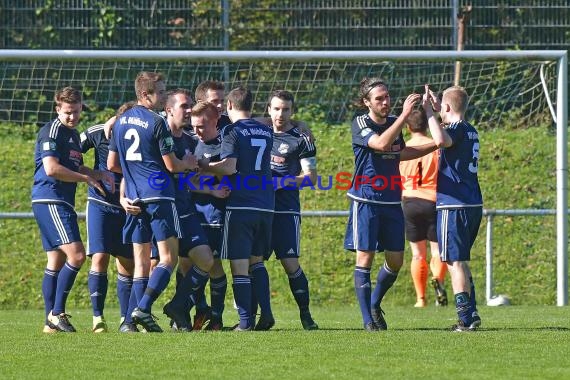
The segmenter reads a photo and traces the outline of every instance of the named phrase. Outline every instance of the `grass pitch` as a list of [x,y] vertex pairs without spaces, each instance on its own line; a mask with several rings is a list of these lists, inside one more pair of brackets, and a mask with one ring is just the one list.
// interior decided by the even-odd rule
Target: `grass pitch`
[[[118,334],[118,311],[111,309],[106,312],[111,332],[104,334],[90,333],[91,319],[90,310],[70,310],[78,334],[41,334],[43,312],[39,310],[0,311],[0,377],[4,379],[17,378],[72,378],[107,379],[130,378],[285,379],[362,379],[366,378],[405,379],[421,378],[426,379],[557,379],[570,378],[570,321],[568,308],[536,306],[480,307],[484,327],[473,333],[455,333],[446,330],[455,320],[454,307],[417,309],[410,306],[388,307],[386,316],[390,331],[369,334],[363,330],[357,306],[343,306],[327,308],[314,308],[313,314],[322,329],[310,332],[302,330],[295,308],[279,306],[274,310],[277,321],[275,328],[268,332],[237,333],[233,332],[196,332],[181,334],[166,332],[162,334]],[[226,313],[225,320],[228,325],[238,319],[231,307]],[[158,321],[164,329],[168,326],[165,316]]]

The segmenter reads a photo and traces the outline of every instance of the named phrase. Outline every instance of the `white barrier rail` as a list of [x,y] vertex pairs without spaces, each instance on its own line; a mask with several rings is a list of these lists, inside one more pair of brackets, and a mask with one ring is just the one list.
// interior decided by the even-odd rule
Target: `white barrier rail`
[[[494,296],[493,265],[493,221],[496,216],[537,216],[556,215],[556,209],[483,209],[483,215],[487,220],[486,231],[486,291],[485,293],[487,302]],[[302,211],[302,217],[348,217],[348,211],[319,210],[321,211]],[[0,212],[0,219],[34,219],[33,213],[29,212]],[[567,266],[565,271],[557,271],[557,283],[568,284],[568,271]],[[567,300],[562,304],[558,303],[558,306],[567,306],[568,294],[568,287],[562,289],[562,294],[558,293],[558,299]],[[78,219],[85,219],[85,213],[78,213]],[[570,215],[570,208],[566,211]],[[566,263],[569,257],[565,257]],[[557,291],[560,292],[560,286]],[[560,278],[561,274],[564,277]]]

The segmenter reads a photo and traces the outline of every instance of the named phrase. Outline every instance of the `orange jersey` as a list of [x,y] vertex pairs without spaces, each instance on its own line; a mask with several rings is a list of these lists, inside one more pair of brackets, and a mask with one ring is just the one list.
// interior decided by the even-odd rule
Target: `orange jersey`
[[[416,159],[405,161],[401,161],[399,166],[404,188],[402,192],[402,197],[411,197],[429,200],[435,202],[436,198],[437,172],[439,156],[439,151],[437,150]],[[406,146],[410,147],[423,145],[432,142],[432,139],[426,136],[421,136],[417,135],[406,142]]]

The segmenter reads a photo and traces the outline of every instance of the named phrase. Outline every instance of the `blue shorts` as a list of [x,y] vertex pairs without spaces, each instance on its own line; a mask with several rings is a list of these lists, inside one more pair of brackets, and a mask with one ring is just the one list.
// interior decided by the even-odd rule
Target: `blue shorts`
[[235,260],[242,259],[248,259],[252,256],[265,256],[270,249],[271,245],[271,240],[273,212],[269,212],[252,210],[238,210],[226,209],[225,213],[223,239],[222,249],[220,257],[223,259]]
[[208,239],[201,225],[200,219],[197,214],[191,214],[180,219],[180,225],[184,236],[179,241],[179,256],[184,257],[189,257],[189,251],[198,246],[203,245],[208,245]]
[[287,258],[298,258],[300,255],[300,230],[301,218],[299,214],[281,213],[275,213],[273,218],[272,231],[271,249],[264,257],[266,260],[270,258],[272,252],[275,252],[276,258],[280,260]]
[[124,244],[122,241],[122,231],[126,218],[126,213],[122,208],[118,208],[105,205],[95,201],[87,201],[86,215],[88,242],[88,257],[96,253],[105,253],[130,259],[133,258],[132,244]]
[[213,225],[202,223],[202,227],[206,235],[208,240],[208,244],[212,251],[214,258],[220,259],[223,236],[223,225]]
[[438,240],[441,260],[445,262],[470,261],[470,252],[477,236],[482,217],[483,207],[467,207],[456,209],[438,209],[437,214],[437,222]]
[[385,250],[395,252],[399,252],[403,251],[405,246],[404,223],[404,215],[400,204],[376,204],[359,202],[352,200],[350,208],[350,212],[345,237],[344,248],[351,251],[376,251],[381,252]]
[[183,236],[180,227],[180,223],[174,202],[170,201],[159,201],[145,204],[144,203],[142,212],[138,215],[127,214],[126,221],[123,231],[123,242],[127,244],[130,243],[150,243],[153,237],[158,241],[164,241],[171,237],[181,238]]
[[59,203],[33,203],[32,208],[36,221],[39,227],[43,247],[45,251],[52,251],[59,248],[61,245],[68,244],[72,242],[82,241],[79,230],[77,219],[77,215],[74,209],[70,205]]

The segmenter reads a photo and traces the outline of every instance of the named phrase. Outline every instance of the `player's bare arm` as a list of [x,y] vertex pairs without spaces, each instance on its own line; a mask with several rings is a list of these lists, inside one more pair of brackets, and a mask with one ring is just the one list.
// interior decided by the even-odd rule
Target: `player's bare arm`
[[124,179],[121,179],[120,187],[119,192],[119,201],[124,210],[129,214],[133,215],[137,215],[142,211],[140,207],[138,205],[134,205],[132,200],[126,197],[125,194],[125,187],[126,187]]
[[392,125],[385,131],[381,134],[372,136],[368,141],[368,146],[373,149],[379,151],[390,151],[393,143],[398,137],[406,123],[407,118],[413,109],[414,105],[421,100],[421,94],[409,94],[404,103],[402,113]]
[[403,161],[412,160],[421,157],[434,151],[438,148],[434,141],[430,143],[411,147],[406,146],[400,153],[400,160]]
[[175,173],[180,173],[184,172],[191,171],[198,169],[198,161],[194,155],[190,154],[185,155],[182,159],[178,159],[172,151],[171,153],[162,156],[164,162],[166,167],[170,172]]
[[426,91],[422,99],[422,106],[426,114],[431,135],[437,147],[442,148],[450,147],[453,143],[451,138],[440,123],[436,117],[434,113],[435,109],[442,107],[437,100],[437,98],[433,92],[429,90],[429,85],[426,84],[425,87]]
[[106,138],[109,139],[110,139],[112,131],[112,129],[117,119],[117,117],[116,116],[112,116],[111,118],[107,120],[104,124],[104,133]]
[[[89,185],[97,189],[100,193],[104,195],[105,191],[97,180],[89,175],[71,170],[60,164],[58,158],[51,156],[47,156],[42,159],[43,166],[45,171],[47,175],[61,181],[68,182],[85,182]],[[81,168],[86,168],[82,166]]]
[[112,172],[122,174],[122,170],[120,164],[118,153],[110,150],[107,159],[107,168]]
[[98,181],[102,181],[108,185],[111,193],[115,193],[115,179],[112,173],[105,171],[98,170],[94,170],[85,166],[80,166],[79,171],[80,173],[85,174],[93,178]]
[[211,162],[207,163],[207,167],[203,162],[204,167],[202,168],[217,175],[231,175],[237,172],[237,159],[232,157],[227,157],[222,160],[217,162]]

